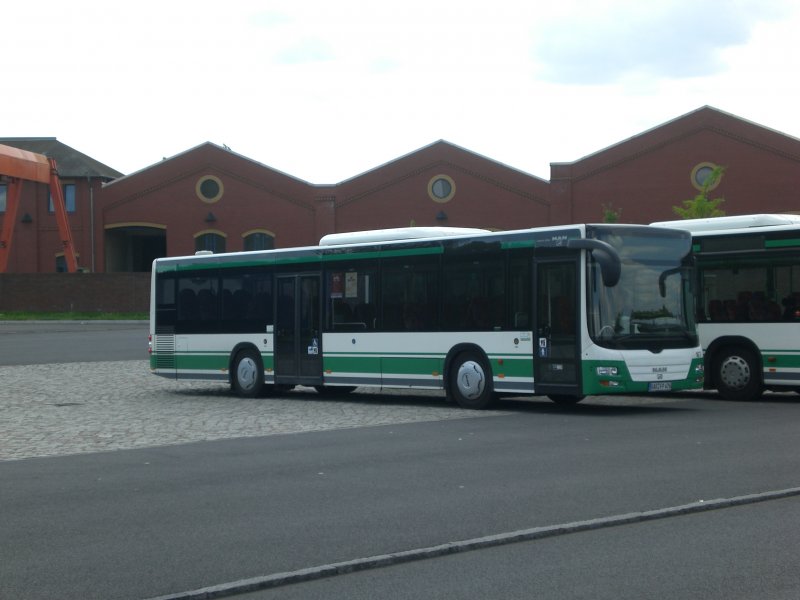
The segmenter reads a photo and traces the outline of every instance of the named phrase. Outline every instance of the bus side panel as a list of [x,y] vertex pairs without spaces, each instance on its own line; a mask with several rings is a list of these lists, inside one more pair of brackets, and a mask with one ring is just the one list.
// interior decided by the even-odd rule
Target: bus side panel
[[[794,389],[800,388],[800,349],[796,343],[800,336],[800,322],[770,322],[752,323],[740,322],[735,324],[717,323],[698,323],[698,329],[702,346],[705,352],[721,337],[731,337],[730,345],[734,345],[737,338],[748,342],[760,351],[764,385],[768,387],[786,387]],[[732,324],[735,328],[732,332]]]
[[274,358],[272,350],[273,344],[272,334],[195,334],[175,336],[175,376],[179,379],[188,379],[229,381],[229,368],[234,348],[243,344],[259,349],[262,358],[266,383],[274,382]]
[[455,332],[405,333],[355,332],[351,333],[326,333],[323,337],[323,357],[324,380],[326,385],[354,385],[402,388],[413,387],[423,389],[444,389],[444,361],[451,349],[460,344],[470,343],[481,349],[488,359],[493,375],[494,390],[500,392],[533,393],[532,332]]
[[373,333],[323,333],[322,347],[323,351],[323,379],[325,385],[370,386],[381,387],[381,364],[380,357],[371,346],[368,341],[370,336],[381,335]]

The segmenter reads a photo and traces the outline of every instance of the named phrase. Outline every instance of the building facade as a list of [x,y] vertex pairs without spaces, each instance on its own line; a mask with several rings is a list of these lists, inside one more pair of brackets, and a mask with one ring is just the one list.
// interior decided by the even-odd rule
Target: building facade
[[[439,225],[477,227],[501,230],[603,220],[604,210],[614,211],[621,222],[644,223],[675,218],[673,207],[696,195],[709,171],[719,165],[726,170],[711,196],[725,198],[722,208],[729,215],[757,212],[800,212],[800,139],[758,125],[710,107],[704,107],[571,163],[552,163],[549,182],[441,140],[337,184],[323,185],[309,183],[208,142],[126,176],[52,139],[0,138],[0,143],[56,157],[64,186],[73,185],[70,218],[81,268],[99,272],[147,271],[155,257],[193,254],[196,250],[233,251],[312,245],[327,233],[416,225]],[[53,215],[48,210],[46,185],[25,184],[10,263],[10,272],[46,272],[58,269],[57,231]],[[0,180],[0,223],[3,217],[2,184]]]
[[[102,240],[97,240],[96,207],[103,184],[123,176],[123,174],[76,150],[52,138],[0,138],[0,144],[11,146],[55,158],[61,182],[73,240],[80,266],[87,270],[95,270],[97,252],[102,252]],[[18,221],[14,226],[13,245],[9,254],[8,272],[24,273],[37,272],[54,272],[65,269],[63,246],[59,233],[48,184],[25,181],[22,185],[17,215]],[[8,183],[0,172],[0,225],[5,217]]]

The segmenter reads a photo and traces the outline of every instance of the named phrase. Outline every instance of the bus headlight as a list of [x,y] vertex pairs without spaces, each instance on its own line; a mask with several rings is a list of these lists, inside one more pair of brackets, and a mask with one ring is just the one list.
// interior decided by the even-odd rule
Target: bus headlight
[[618,376],[618,368],[614,366],[600,366],[596,368],[596,374],[599,376]]

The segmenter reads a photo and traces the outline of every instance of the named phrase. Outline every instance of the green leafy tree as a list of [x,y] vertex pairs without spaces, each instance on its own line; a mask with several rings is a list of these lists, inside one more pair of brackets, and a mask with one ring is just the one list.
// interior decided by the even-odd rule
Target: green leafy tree
[[601,205],[602,211],[602,223],[615,223],[619,222],[621,215],[622,209],[614,209],[612,204],[604,205]]
[[724,198],[719,197],[711,200],[708,196],[711,189],[713,189],[722,176],[725,169],[721,166],[716,166],[705,180],[700,191],[694,198],[682,201],[682,206],[673,206],[673,210],[677,215],[683,219],[688,219],[718,217],[726,215],[724,211],[718,206],[724,202]]

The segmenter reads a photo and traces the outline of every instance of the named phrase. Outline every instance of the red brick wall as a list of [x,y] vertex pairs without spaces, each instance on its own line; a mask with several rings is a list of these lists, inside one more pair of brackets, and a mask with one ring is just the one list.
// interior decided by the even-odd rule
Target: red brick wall
[[[56,272],[56,257],[64,252],[55,214],[48,211],[50,193],[48,184],[31,182],[24,182],[20,199],[9,258],[8,273],[41,272]],[[91,268],[92,247],[91,242],[91,213],[90,209],[100,185],[97,180],[77,179],[65,178],[62,184],[75,184],[75,212],[67,214],[79,267]],[[31,218],[29,222],[21,222],[25,214]],[[5,215],[0,212],[0,225]]]
[[[77,213],[69,215],[80,266],[99,272],[129,267],[105,262],[117,256],[116,228],[148,227],[164,235],[168,256],[194,254],[196,234],[209,230],[226,235],[226,251],[238,251],[244,248],[243,234],[255,229],[272,233],[277,248],[314,244],[326,233],[415,225],[444,225],[508,229],[602,221],[604,205],[620,212],[621,222],[642,223],[674,219],[673,207],[698,194],[689,177],[699,163],[713,163],[727,168],[711,198],[725,197],[722,209],[729,215],[763,212],[800,212],[800,141],[709,107],[705,107],[573,162],[552,163],[549,182],[443,141],[437,142],[342,182],[327,185],[311,184],[210,143],[206,143],[106,185],[75,179]],[[47,186],[28,183],[23,192],[8,273],[52,272],[61,247],[54,216],[47,211]],[[440,202],[430,197],[428,184],[442,174],[456,186],[453,197]],[[203,177],[217,178],[225,192],[212,203],[198,197],[196,186]],[[94,231],[88,207],[95,206]],[[32,221],[20,222],[26,212]]]
[[[168,256],[192,255],[195,251],[195,234],[209,230],[221,232],[226,236],[226,251],[231,252],[244,250],[243,234],[253,229],[264,229],[274,234],[276,247],[283,247],[315,244],[320,236],[315,231],[318,188],[248,159],[209,144],[205,144],[183,154],[105,186],[96,199],[103,227],[134,223],[146,223],[164,226]],[[199,180],[209,176],[215,177],[222,183],[223,193],[217,201],[205,202],[198,197],[196,187]],[[97,231],[98,249],[97,271],[105,270],[105,231]],[[320,219],[320,224],[328,228],[330,217]],[[209,213],[213,214],[214,222],[207,221]]]
[[591,222],[601,219],[603,204],[621,211],[621,222],[644,223],[679,218],[672,209],[698,193],[690,178],[693,168],[702,163],[712,163],[726,168],[718,187],[710,192],[709,198],[725,198],[721,208],[728,215],[768,212],[797,212],[800,208],[800,144],[796,139],[709,108],[704,108],[575,162],[554,166],[552,174],[554,204],[557,190],[563,191],[564,199],[570,208],[569,220],[573,222]]
[[[548,182],[445,143],[437,143],[340,184],[336,187],[336,230],[340,232],[408,226],[413,222],[416,226],[436,226],[477,227],[502,230],[549,225]],[[455,187],[455,194],[448,201],[436,202],[428,193],[429,182],[439,176],[449,177]],[[447,219],[436,219],[439,214]]]
[[0,274],[0,313],[5,311],[64,312],[72,311],[83,312],[145,312],[149,311],[150,283],[150,273],[20,273],[18,274]]

